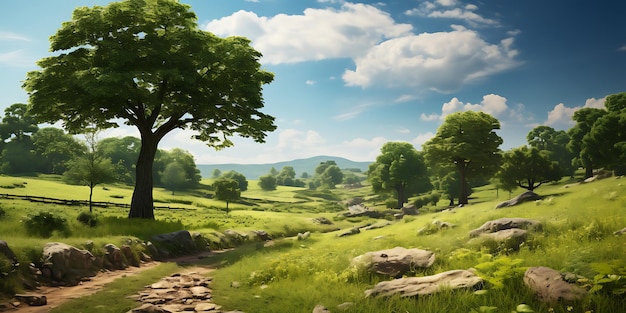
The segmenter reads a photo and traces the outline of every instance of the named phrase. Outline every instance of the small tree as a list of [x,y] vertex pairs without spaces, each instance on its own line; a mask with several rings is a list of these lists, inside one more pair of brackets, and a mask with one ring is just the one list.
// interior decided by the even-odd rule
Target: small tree
[[427,169],[423,157],[410,143],[400,142],[387,142],[381,149],[381,154],[377,157],[375,162],[369,165],[368,176],[374,192],[384,195],[386,194],[395,193],[397,208],[401,208],[407,201],[409,196],[418,192],[421,187],[430,186],[430,183],[425,185],[419,181],[429,181],[427,174]]
[[230,171],[222,174],[222,177],[235,180],[238,184],[238,188],[242,191],[246,191],[248,188],[248,182],[246,177],[242,174],[233,170]]
[[213,188],[215,193],[215,197],[219,200],[222,200],[226,202],[226,213],[229,214],[229,202],[235,201],[239,199],[241,194],[241,190],[239,189],[239,185],[237,181],[233,179],[225,178],[218,178],[213,184]]
[[115,180],[115,167],[109,158],[104,158],[97,149],[96,131],[90,131],[85,135],[88,151],[74,159],[68,169],[64,174],[64,180],[69,183],[85,185],[90,188],[89,201],[89,212],[92,213],[92,202],[93,190],[96,185],[103,183],[111,182]]
[[510,189],[514,186],[518,186],[526,189],[532,191],[540,186],[544,183],[552,181],[557,181],[562,177],[558,163],[551,161],[545,150],[541,151],[535,148],[529,148],[523,145],[522,147],[514,149],[504,155],[504,163],[499,174],[500,181],[505,189]]
[[172,162],[167,165],[165,169],[161,175],[161,181],[164,187],[172,192],[173,196],[177,190],[181,190],[185,188],[187,184],[186,177],[185,173],[181,165],[176,162]]
[[274,177],[271,173],[260,177],[259,178],[258,186],[259,185],[263,191],[271,191],[276,189],[277,185],[277,180],[275,176]]

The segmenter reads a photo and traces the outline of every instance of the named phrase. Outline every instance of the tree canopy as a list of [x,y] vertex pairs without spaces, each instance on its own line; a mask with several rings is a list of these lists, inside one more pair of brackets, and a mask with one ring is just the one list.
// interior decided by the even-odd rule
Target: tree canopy
[[383,194],[390,193],[394,193],[397,200],[397,208],[401,208],[407,201],[409,196],[419,191],[423,192],[429,190],[423,186],[430,186],[428,178],[427,171],[423,156],[409,143],[403,142],[388,142],[383,145],[381,149],[381,154],[377,157],[375,162],[369,165],[368,177],[373,188],[374,192]]
[[129,214],[131,218],[154,218],[153,195],[153,164],[159,141],[174,129],[189,129],[197,133],[192,137],[218,149],[233,145],[229,138],[237,134],[263,143],[267,132],[275,131],[274,118],[260,111],[263,107],[262,86],[273,81],[273,74],[260,68],[260,53],[252,48],[248,39],[240,37],[220,38],[198,28],[196,15],[190,10],[190,6],[171,0],[125,0],[104,6],[82,7],[75,9],[71,20],[62,24],[61,28],[50,38],[53,55],[37,62],[41,69],[29,72],[23,86],[29,94],[30,102],[29,110],[37,121],[53,123],[61,121],[65,129],[72,133],[80,133],[88,126],[94,125],[101,129],[119,126],[119,121],[137,128],[141,138],[141,146],[136,166],[136,182]]
[[575,170],[572,164],[573,153],[568,150],[567,146],[570,141],[570,136],[565,130],[558,130],[558,131],[551,127],[542,125],[534,128],[527,134],[527,141],[530,146],[545,151],[551,160],[558,163],[558,166],[562,174],[572,176]]
[[512,150],[504,154],[504,161],[499,176],[500,182],[503,186],[505,190],[518,186],[526,189],[532,191],[543,184],[552,181],[558,181],[562,176],[558,163],[551,160],[547,150],[540,150],[534,147],[523,146]]
[[447,116],[443,124],[439,127],[435,136],[423,145],[427,162],[430,166],[459,171],[459,204],[467,204],[469,190],[468,181],[472,179],[489,178],[498,171],[501,163],[501,156],[499,147],[504,140],[494,132],[501,127],[499,121],[485,112],[464,111],[451,114]]

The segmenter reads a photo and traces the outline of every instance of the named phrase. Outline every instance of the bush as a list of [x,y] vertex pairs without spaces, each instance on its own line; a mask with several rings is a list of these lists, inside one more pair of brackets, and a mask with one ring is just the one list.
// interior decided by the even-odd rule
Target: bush
[[69,231],[66,219],[62,217],[55,216],[51,213],[47,212],[40,212],[39,214],[33,215],[28,216],[24,223],[27,229],[28,234],[31,235],[38,236],[46,238],[50,237],[55,230],[64,235],[68,235]]
[[6,211],[2,208],[0,208],[0,219],[4,218],[6,215]]
[[95,214],[91,212],[84,211],[79,214],[77,218],[78,221],[83,224],[90,227],[95,227],[97,223],[97,218]]

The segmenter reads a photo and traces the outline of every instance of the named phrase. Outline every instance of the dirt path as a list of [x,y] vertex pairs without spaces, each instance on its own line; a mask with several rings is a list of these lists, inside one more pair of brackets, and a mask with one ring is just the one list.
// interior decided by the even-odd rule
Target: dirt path
[[[33,294],[44,295],[47,299],[47,305],[41,306],[29,306],[22,304],[18,307],[11,309],[5,312],[28,313],[46,313],[70,300],[90,295],[95,293],[103,289],[108,284],[119,278],[136,275],[145,270],[152,268],[163,262],[154,262],[143,263],[140,267],[129,267],[123,270],[101,272],[78,285],[69,287],[41,287],[36,291],[32,292]],[[164,262],[174,262],[191,267],[185,268],[181,273],[190,272],[195,272],[203,274],[210,272],[213,268],[205,266],[192,266],[201,258],[205,258],[220,252],[207,252],[199,254],[171,259]]]

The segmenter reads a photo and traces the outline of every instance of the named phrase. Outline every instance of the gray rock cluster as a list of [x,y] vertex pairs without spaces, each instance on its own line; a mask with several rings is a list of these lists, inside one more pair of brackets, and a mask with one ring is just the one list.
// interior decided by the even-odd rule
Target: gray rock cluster
[[[221,313],[221,306],[215,304],[211,301],[212,295],[212,291],[209,287],[211,278],[192,271],[191,273],[177,274],[166,277],[159,281],[148,286],[133,298],[143,303],[136,308],[132,309],[127,313],[177,313],[200,312]],[[237,311],[229,311],[223,313],[244,313]]]

